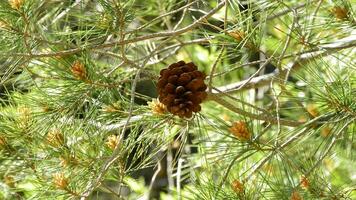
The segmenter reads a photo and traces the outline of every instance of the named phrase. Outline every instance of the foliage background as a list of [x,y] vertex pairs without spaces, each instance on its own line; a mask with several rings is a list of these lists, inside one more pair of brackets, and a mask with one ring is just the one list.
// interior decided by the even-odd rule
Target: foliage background
[[[150,198],[175,199],[356,199],[355,142],[356,95],[355,54],[355,0],[245,0],[168,0],[164,1],[148,0],[78,0],[74,1],[44,0],[1,0],[0,5],[0,96],[0,199],[146,199]],[[203,110],[191,119],[180,119],[168,113],[157,115],[147,103],[157,96],[155,85],[160,70],[179,60],[191,61],[207,74],[208,98],[202,105]],[[246,140],[234,135],[230,128],[238,121],[246,123],[250,137]]]

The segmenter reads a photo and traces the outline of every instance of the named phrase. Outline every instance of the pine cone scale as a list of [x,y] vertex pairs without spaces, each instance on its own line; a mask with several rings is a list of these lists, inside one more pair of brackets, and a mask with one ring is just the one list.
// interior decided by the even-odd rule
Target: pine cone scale
[[178,76],[177,75],[173,75],[169,77],[168,80],[169,83],[176,84],[178,79]]
[[185,92],[185,88],[182,86],[178,86],[175,91],[176,94],[181,95]]
[[166,93],[174,94],[176,87],[176,86],[170,83],[166,84],[166,85],[164,89]]
[[189,73],[184,73],[178,78],[177,83],[180,85],[185,85],[191,81],[191,75],[190,77]]

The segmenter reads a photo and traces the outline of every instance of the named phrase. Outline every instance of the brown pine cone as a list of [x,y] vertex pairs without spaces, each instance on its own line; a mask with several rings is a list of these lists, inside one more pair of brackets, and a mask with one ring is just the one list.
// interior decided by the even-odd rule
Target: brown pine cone
[[184,61],[180,61],[172,64],[169,67],[161,70],[159,80],[157,86],[158,91],[159,95],[159,99],[167,108],[169,112],[182,118],[189,118],[192,116],[192,112],[199,112],[201,109],[200,103],[206,98],[207,94],[205,91],[207,87],[205,83],[204,84],[205,74],[202,72],[197,70],[197,67],[191,62],[186,64]]

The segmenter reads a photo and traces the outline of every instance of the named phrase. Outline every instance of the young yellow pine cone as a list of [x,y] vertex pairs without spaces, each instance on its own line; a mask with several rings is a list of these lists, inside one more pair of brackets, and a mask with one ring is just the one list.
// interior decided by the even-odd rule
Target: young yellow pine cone
[[313,117],[315,118],[315,117],[319,116],[319,113],[316,106],[313,104],[308,104],[306,110],[307,108],[308,113]]
[[309,181],[307,177],[303,175],[302,177],[301,175],[300,184],[302,188],[307,189],[309,188]]
[[0,135],[0,150],[5,147],[6,147],[7,143],[7,141],[5,137]]
[[300,195],[298,191],[293,191],[291,195],[290,200],[303,200],[302,196]]
[[27,107],[20,107],[18,108],[19,120],[22,122],[28,122],[30,120],[31,116],[31,109]]
[[71,67],[71,71],[75,77],[79,79],[84,80],[86,79],[86,70],[84,64],[79,61],[75,61],[72,65]]
[[120,139],[119,136],[115,135],[110,135],[107,139],[106,145],[112,150],[114,150],[116,146],[120,143]]
[[231,184],[232,189],[238,194],[242,193],[244,191],[244,187],[243,183],[242,183],[238,180],[234,180]]
[[65,143],[63,134],[57,129],[52,129],[54,130],[49,131],[46,137],[47,143],[51,146],[55,148],[58,148],[64,145],[64,143]]
[[167,68],[160,70],[160,75],[157,86],[158,91],[159,95],[159,101],[164,104],[169,112],[182,118],[188,118],[192,117],[192,112],[198,112],[202,109],[200,105],[207,96],[206,90],[207,86],[204,82],[205,74],[197,69],[197,67],[191,62],[186,64],[184,61],[180,61],[172,64]]
[[53,175],[53,184],[59,189],[65,190],[67,188],[68,184],[68,180],[64,175],[63,173],[57,173]]
[[23,5],[24,1],[25,0],[10,0],[8,1],[12,8],[17,10]]
[[157,99],[153,99],[150,103],[149,101],[148,104],[151,109],[153,114],[160,115],[164,114],[166,111],[167,110],[165,105],[162,103]]
[[251,136],[250,132],[248,131],[246,123],[243,121],[235,121],[237,122],[233,122],[232,126],[229,130],[233,133],[234,136],[238,138],[238,139],[243,141],[250,140]]
[[66,167],[71,165],[73,166],[78,164],[79,162],[74,155],[71,155],[67,156],[62,156],[58,159],[60,159],[60,164],[62,167]]

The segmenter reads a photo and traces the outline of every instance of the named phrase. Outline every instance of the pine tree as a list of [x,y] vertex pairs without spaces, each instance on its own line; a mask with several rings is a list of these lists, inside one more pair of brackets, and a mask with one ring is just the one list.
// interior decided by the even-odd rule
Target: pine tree
[[355,18],[356,1],[352,0],[169,0],[165,1],[149,0],[1,0],[0,8],[0,199],[232,199],[287,199],[291,200],[312,199],[356,199],[355,158],[356,107]]

